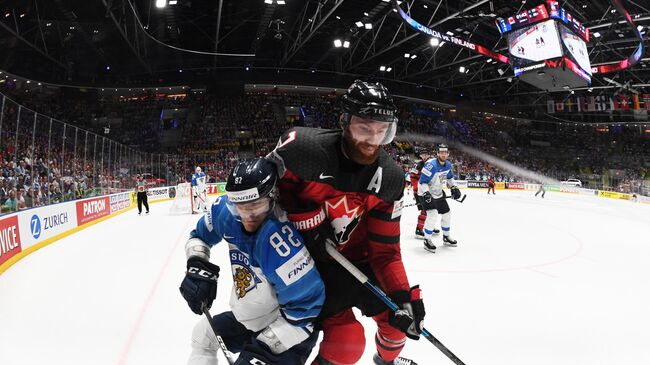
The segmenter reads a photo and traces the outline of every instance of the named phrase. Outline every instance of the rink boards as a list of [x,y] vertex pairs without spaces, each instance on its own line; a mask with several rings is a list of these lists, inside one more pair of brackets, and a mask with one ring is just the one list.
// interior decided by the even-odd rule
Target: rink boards
[[[0,217],[0,275],[16,262],[27,255],[58,240],[87,227],[129,210],[137,206],[136,193],[132,191],[128,191],[107,195],[54,204],[42,207],[32,208]],[[175,187],[148,188],[147,194],[149,203],[171,200],[175,195]],[[222,195],[225,191],[225,182],[215,184],[208,184],[208,195]]]
[[[87,227],[136,207],[136,193],[129,191],[102,196],[55,204],[26,210],[0,217],[0,275],[23,257],[47,245]],[[563,185],[545,185],[546,191],[585,195],[602,198],[633,201],[632,195],[622,193],[579,188]],[[175,187],[150,188],[147,193],[150,202],[164,201],[173,199],[175,195]],[[534,184],[514,182],[510,183],[496,182],[494,187],[498,190],[538,191],[540,184]],[[456,182],[461,189],[488,189],[487,181],[462,180]],[[220,195],[225,193],[225,183],[208,184],[208,195]],[[650,198],[643,196],[638,196],[636,202],[650,204]]]

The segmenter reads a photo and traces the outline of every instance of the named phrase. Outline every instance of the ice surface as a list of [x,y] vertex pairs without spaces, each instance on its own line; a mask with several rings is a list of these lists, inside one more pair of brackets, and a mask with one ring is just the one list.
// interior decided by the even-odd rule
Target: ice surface
[[[650,272],[650,205],[548,192],[543,200],[529,192],[499,191],[496,196],[487,196],[484,191],[470,191],[464,204],[449,201],[452,211],[452,235],[460,242],[456,248],[441,247],[435,255],[424,250],[422,242],[413,238],[417,212],[415,207],[405,209],[402,220],[402,253],[411,284],[421,284],[426,301],[426,328],[468,365],[543,365],[650,364],[650,292],[647,284]],[[168,216],[169,203],[152,204],[150,216],[138,216],[133,210],[86,229],[31,254],[0,276],[0,365],[98,365],[183,364],[189,353],[189,336],[198,316],[191,313],[177,290],[185,270],[184,243],[198,216]],[[409,341],[402,354],[423,365],[452,363],[426,340]],[[226,310],[231,278],[224,274],[220,279],[220,289],[212,313]],[[361,364],[370,364],[374,350],[374,322],[364,318],[367,346]],[[218,245],[212,252],[213,261],[225,268],[228,264],[225,245]]]

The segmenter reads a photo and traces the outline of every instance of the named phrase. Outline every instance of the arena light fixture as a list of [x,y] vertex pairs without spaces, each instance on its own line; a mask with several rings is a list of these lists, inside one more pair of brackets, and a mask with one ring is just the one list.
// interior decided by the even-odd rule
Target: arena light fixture
[[367,28],[368,30],[372,29],[372,24],[370,23],[365,23],[364,25],[366,30]]
[[278,0],[276,1],[278,5],[284,5],[286,4],[285,0]]
[[404,58],[410,58],[411,55],[408,53],[404,53]]
[[169,0],[168,6],[169,5],[177,5],[178,1],[177,3],[177,0]]
[[593,33],[593,37],[596,38],[602,37],[600,36],[602,35],[598,32],[594,32],[596,33]]
[[163,8],[167,5],[167,1],[165,0],[156,0],[155,7],[161,9],[159,8]]
[[502,76],[503,76],[505,72],[503,69],[499,68],[498,67],[497,71],[501,77]]
[[386,71],[386,66],[382,65],[383,66],[380,66],[379,70],[382,72]]
[[417,58],[417,56],[418,55],[414,54],[413,55],[412,54],[410,58],[413,59]]
[[266,4],[270,4],[268,5],[273,4],[273,1],[271,0],[265,0],[264,3]]
[[392,71],[392,67],[388,67],[386,70],[386,72],[391,72]]
[[459,68],[459,72],[461,73],[465,73],[466,72],[466,68],[464,66],[460,66]]
[[343,48],[349,48],[350,46],[350,42],[346,40],[346,41],[343,42]]
[[360,28],[364,26],[364,23],[360,21],[356,21],[358,22],[355,22],[355,25]]
[[342,41],[339,39],[335,39],[334,41],[334,45],[337,49],[338,48],[342,47]]
[[434,47],[439,46],[440,44],[440,42],[438,38],[431,38],[430,41],[430,45]]

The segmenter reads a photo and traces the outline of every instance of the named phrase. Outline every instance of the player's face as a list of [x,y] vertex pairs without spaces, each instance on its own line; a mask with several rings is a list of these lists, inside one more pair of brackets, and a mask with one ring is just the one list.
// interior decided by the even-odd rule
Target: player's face
[[437,157],[438,155],[438,159],[443,162],[446,161],[449,155],[449,152],[447,151],[439,151]]
[[364,165],[371,164],[377,159],[381,145],[389,128],[389,123],[376,121],[353,116],[347,129],[346,138],[350,147],[347,152],[351,155],[351,159],[356,162]]
[[253,202],[236,204],[234,204],[240,216],[242,224],[247,232],[255,232],[260,226],[266,218],[270,209],[270,198],[263,198]]

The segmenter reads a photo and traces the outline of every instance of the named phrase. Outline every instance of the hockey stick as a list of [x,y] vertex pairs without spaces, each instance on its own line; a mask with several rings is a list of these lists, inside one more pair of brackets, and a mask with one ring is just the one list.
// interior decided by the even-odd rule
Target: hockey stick
[[460,198],[458,199],[453,199],[453,197],[452,196],[448,196],[444,198],[446,199],[451,199],[460,203],[463,203],[466,197],[466,194],[462,194],[464,195]]
[[[326,251],[340,264],[367,288],[380,299],[394,312],[400,309],[382,290],[371,282],[365,274],[364,274],[337,250],[335,244],[329,239],[327,239],[326,246]],[[444,354],[457,365],[465,365],[463,362],[438,340],[427,330],[423,328],[421,334]]]
[[218,332],[214,323],[211,315],[206,305],[204,303],[202,306],[202,310],[212,329],[215,335],[221,349],[224,354],[229,365],[231,365],[235,362]]

